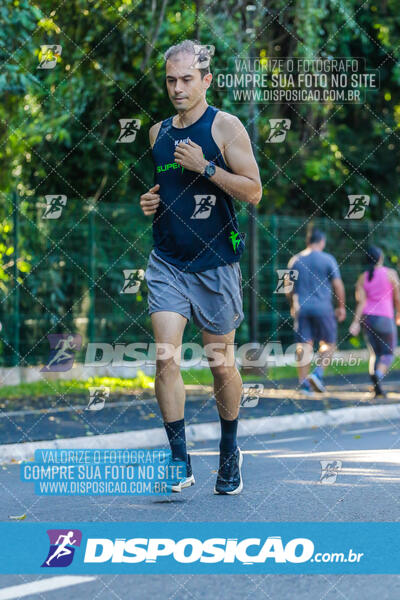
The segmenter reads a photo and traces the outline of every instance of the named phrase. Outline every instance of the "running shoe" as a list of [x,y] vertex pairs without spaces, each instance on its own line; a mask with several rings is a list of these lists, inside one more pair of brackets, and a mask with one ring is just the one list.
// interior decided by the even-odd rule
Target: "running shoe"
[[220,458],[218,474],[216,484],[214,490],[214,494],[236,495],[242,491],[243,487],[243,483],[241,473],[241,468],[243,460],[243,456],[240,448],[238,448],[232,453],[220,453]]
[[[176,492],[180,493],[183,489],[191,486],[195,484],[195,479],[193,475],[191,464],[191,459],[188,453],[188,459],[186,467],[186,475],[184,478],[175,481],[171,483],[171,488],[172,492]],[[183,462],[178,459],[171,459],[170,462],[171,465],[178,462]]]
[[311,384],[316,391],[320,392],[324,392],[325,390],[325,386],[322,378],[321,378],[314,372],[307,377],[307,379]]
[[384,391],[381,386],[380,381],[376,375],[375,374],[371,376],[371,378],[373,382],[373,387],[372,391],[374,392],[374,397],[380,397],[385,398],[387,397],[385,392]]
[[314,392],[309,382],[308,381],[304,381],[300,386],[298,389],[301,394],[309,396],[314,396]]

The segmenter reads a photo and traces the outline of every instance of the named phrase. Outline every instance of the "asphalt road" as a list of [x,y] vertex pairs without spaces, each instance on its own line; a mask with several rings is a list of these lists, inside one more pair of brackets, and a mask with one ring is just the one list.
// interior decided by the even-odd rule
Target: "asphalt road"
[[[191,448],[196,485],[171,499],[159,499],[152,497],[35,497],[32,484],[20,482],[18,465],[8,465],[0,471],[0,509],[5,521],[12,515],[27,513],[27,520],[38,521],[259,521],[398,521],[400,517],[400,421],[344,425],[339,428],[314,429],[239,439],[245,453],[243,474],[245,487],[243,494],[236,497],[219,497],[212,494],[218,460],[216,444],[197,443]],[[7,596],[4,588],[30,583],[34,586],[46,584],[44,577],[2,575],[0,579],[0,598],[56,599],[60,600],[85,596],[87,600],[127,598],[126,589],[130,589],[129,598],[192,599],[224,598],[291,600],[330,600],[334,599],[397,600],[400,593],[400,576],[374,575],[219,575],[100,576],[74,584],[63,581],[66,587],[21,596],[22,590]],[[343,465],[334,484],[320,484],[321,467],[319,460],[341,460]]]

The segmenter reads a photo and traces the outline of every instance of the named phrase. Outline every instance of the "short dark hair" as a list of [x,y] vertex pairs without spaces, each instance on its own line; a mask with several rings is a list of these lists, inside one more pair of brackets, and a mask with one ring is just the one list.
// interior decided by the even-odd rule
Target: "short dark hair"
[[314,227],[307,232],[306,240],[307,244],[319,243],[321,241],[326,239],[326,234],[322,231],[317,228]]
[[[191,54],[196,57],[196,50],[195,46],[202,46],[202,47],[198,56],[199,60],[207,58],[211,58],[208,50],[206,46],[202,45],[198,40],[192,40],[186,39],[180,43],[172,46],[168,48],[164,55],[165,61],[176,55],[180,53],[184,53]],[[209,66],[199,69],[202,80],[210,71],[210,68]]]

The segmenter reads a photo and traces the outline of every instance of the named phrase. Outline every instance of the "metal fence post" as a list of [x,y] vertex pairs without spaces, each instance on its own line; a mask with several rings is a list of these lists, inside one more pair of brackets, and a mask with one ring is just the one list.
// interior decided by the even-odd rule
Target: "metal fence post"
[[[249,244],[249,327],[250,341],[256,343],[258,339],[258,279],[257,270],[258,256],[256,212],[256,207],[251,204],[248,207],[248,222]],[[249,122],[250,120],[249,130],[250,138],[252,142],[254,155],[257,159],[257,146],[258,138],[257,117],[258,115],[253,96],[250,101],[249,110]],[[250,56],[255,57],[255,52],[253,47],[251,47]]]
[[95,334],[95,283],[95,249],[95,223],[94,206],[90,206],[88,218],[89,226],[89,298],[89,321],[88,334],[89,342],[93,342]]
[[271,307],[270,330],[270,339],[273,339],[273,336],[276,335],[278,325],[277,310],[277,296],[274,292],[276,287],[277,267],[278,263],[277,256],[278,252],[277,225],[277,215],[272,214],[270,218],[270,231],[271,239],[270,243],[271,255],[271,280],[272,284],[271,291]]
[[14,301],[13,306],[14,310],[13,321],[14,326],[13,337],[13,347],[14,351],[12,361],[13,365],[19,365],[20,349],[20,292],[18,280],[18,259],[19,237],[19,201],[17,192],[14,190],[12,193],[13,215],[13,247],[14,251],[13,270],[14,296]]

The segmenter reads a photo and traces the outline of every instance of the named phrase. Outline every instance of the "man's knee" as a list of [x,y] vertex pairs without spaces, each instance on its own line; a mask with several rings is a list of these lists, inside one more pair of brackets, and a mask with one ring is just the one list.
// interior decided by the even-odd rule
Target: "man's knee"
[[180,354],[181,346],[177,347],[170,343],[157,343],[156,348],[156,377],[166,378],[177,377],[180,371]]
[[210,367],[214,378],[222,379],[226,379],[229,380],[236,375],[236,370],[237,372],[236,366],[230,366],[226,364],[220,364]]

